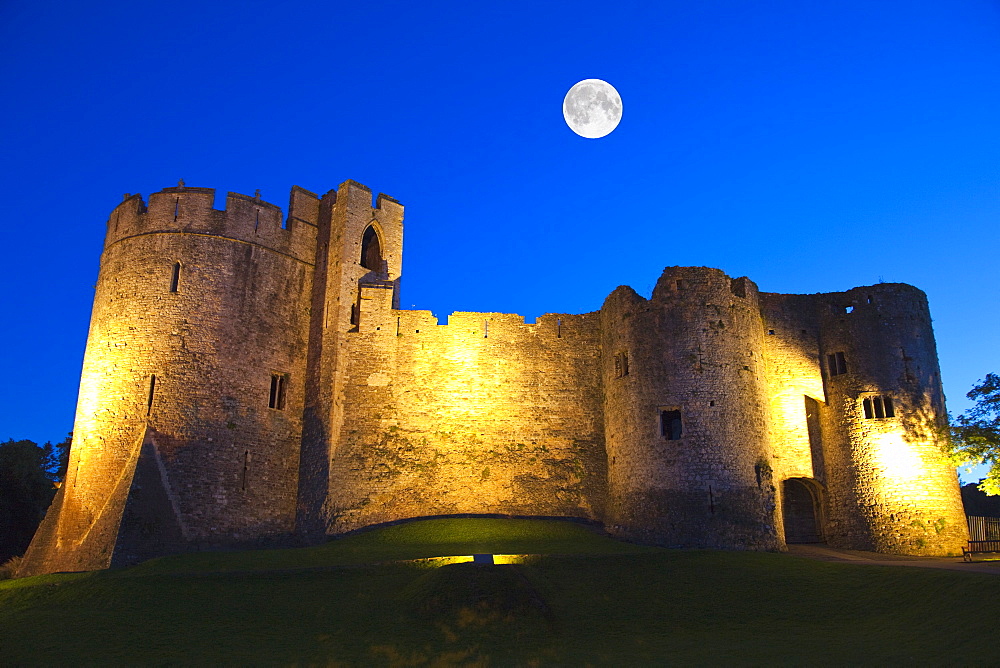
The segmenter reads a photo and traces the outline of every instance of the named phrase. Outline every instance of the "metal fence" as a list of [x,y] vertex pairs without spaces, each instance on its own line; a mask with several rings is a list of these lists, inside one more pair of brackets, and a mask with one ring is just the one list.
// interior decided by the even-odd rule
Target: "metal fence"
[[967,516],[970,540],[977,541],[1000,540],[1000,517]]

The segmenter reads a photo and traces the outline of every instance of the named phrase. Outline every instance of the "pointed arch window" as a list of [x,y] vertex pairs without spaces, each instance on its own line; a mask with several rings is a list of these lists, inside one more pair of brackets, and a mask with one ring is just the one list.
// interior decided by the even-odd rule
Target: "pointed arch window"
[[365,230],[362,241],[361,258],[361,265],[365,268],[376,271],[381,270],[382,266],[382,258],[381,245],[378,233],[373,225],[369,225]]

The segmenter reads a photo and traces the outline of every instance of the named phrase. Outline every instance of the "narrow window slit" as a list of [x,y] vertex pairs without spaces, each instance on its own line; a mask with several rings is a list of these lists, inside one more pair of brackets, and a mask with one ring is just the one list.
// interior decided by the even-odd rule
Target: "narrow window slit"
[[176,261],[173,266],[171,282],[170,287],[170,292],[174,293],[178,292],[179,288],[179,281],[181,269],[181,263]]
[[156,388],[156,375],[151,373],[150,380],[147,402],[147,416],[151,414],[151,409],[154,401],[154,397]]
[[875,418],[881,419],[885,417],[884,409],[882,399],[882,398],[877,396],[872,399],[872,401]]
[[285,393],[287,381],[286,377],[282,374],[271,374],[271,381],[268,407],[278,410],[283,410],[285,405]]
[[244,492],[246,489],[249,459],[249,452],[250,451],[246,450],[244,456],[244,463],[243,467],[241,488]]
[[557,338],[561,338],[561,323],[562,325],[561,319],[557,319]]
[[174,220],[175,222],[178,218],[179,214],[179,198],[175,198],[175,203]]

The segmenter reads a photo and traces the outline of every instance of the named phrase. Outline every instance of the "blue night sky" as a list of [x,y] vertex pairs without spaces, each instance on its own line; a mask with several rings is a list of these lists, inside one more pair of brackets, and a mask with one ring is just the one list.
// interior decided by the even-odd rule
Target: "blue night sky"
[[[5,382],[0,383],[0,439],[59,440],[70,430],[106,218],[125,192],[148,194],[177,183],[261,195],[285,209],[293,183],[320,194],[351,178],[394,197],[407,207],[402,302],[446,316],[456,310],[516,312],[532,320],[543,312],[593,312],[620,283],[648,296],[664,265],[707,265],[752,278],[764,291],[799,293],[837,291],[881,281],[913,283],[929,294],[950,410],[966,409],[965,391],[988,372],[1000,372],[997,260],[1000,197],[1000,4],[986,0],[870,1],[541,2],[55,2],[51,0],[0,1],[1,187],[5,218],[0,299]],[[585,77],[608,80],[625,101],[621,125],[598,141],[577,137],[563,123],[560,104],[568,88]]]

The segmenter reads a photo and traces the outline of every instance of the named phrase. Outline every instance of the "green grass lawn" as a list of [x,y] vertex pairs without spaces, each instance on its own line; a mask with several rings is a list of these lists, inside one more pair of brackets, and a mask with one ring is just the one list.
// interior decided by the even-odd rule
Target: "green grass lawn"
[[[996,638],[1000,577],[930,569],[847,565],[766,553],[663,550],[614,541],[582,525],[552,520],[442,519],[408,523],[357,534],[313,548],[174,556],[115,571],[43,576],[0,582],[0,665],[585,665],[1000,665],[1000,645]],[[456,564],[435,568],[396,560],[479,553],[544,554],[528,563],[491,566]]]

